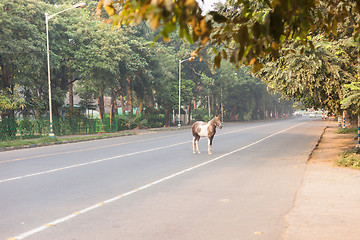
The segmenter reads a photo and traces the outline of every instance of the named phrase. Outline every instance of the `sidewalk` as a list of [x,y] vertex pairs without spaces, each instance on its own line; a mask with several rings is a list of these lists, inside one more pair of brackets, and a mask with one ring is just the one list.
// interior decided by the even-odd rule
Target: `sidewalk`
[[315,149],[308,162],[302,185],[296,197],[293,207],[284,219],[289,223],[283,237],[284,240],[356,240],[360,239],[360,171],[339,167],[335,165],[339,153],[345,151],[348,147],[356,145],[357,141],[354,134],[336,134],[337,127],[337,123],[330,122],[323,135],[317,149]]

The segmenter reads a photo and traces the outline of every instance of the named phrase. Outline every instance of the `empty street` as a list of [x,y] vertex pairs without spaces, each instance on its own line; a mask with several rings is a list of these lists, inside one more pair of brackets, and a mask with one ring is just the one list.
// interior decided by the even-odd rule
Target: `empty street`
[[0,152],[0,239],[73,240],[93,239],[171,240],[220,240],[281,239],[287,224],[284,217],[292,208],[297,192],[301,185],[309,155],[316,145],[326,124],[320,120],[303,117],[284,120],[241,123],[225,123],[223,129],[218,129],[213,142],[212,155],[207,155],[207,139],[201,138],[199,144],[200,154],[192,154],[192,137],[190,128],[173,131],[150,131],[138,135],[12,151]]

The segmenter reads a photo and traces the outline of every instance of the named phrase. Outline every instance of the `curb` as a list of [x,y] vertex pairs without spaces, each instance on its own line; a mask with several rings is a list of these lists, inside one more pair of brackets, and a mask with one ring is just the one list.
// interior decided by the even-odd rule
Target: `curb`
[[328,125],[326,126],[325,126],[323,130],[321,135],[320,136],[317,142],[316,143],[315,147],[311,150],[311,153],[310,153],[306,162],[307,165],[310,161],[316,149],[317,150],[319,148],[319,144],[320,144],[323,138],[326,131],[329,127]]
[[24,149],[41,147],[48,146],[58,145],[71,143],[84,142],[89,141],[106,139],[120,137],[124,137],[134,135],[136,135],[136,133],[124,133],[126,134],[122,134],[111,136],[106,136],[102,137],[98,136],[93,138],[86,139],[82,139],[66,140],[62,141],[60,140],[56,142],[49,142],[34,144],[20,146],[0,147],[0,152],[10,151]]
[[[10,151],[23,149],[40,147],[57,145],[64,144],[81,142],[97,140],[113,138],[130,136],[139,134],[140,133],[132,132],[125,132],[125,133],[117,135],[111,136],[96,136],[96,135],[92,138],[86,139],[82,139],[66,140],[62,141],[60,140],[56,142],[50,142],[34,144],[29,145],[17,146],[4,147],[0,147],[0,152]],[[162,128],[157,128],[143,129],[144,132],[154,132],[173,131],[182,130],[191,128],[191,126],[184,126],[180,128],[180,129],[176,127]]]

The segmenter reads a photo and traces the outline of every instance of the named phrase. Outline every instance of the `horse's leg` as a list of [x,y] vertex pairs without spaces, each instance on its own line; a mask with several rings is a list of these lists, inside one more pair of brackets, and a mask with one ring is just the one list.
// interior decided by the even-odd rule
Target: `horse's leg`
[[193,150],[193,154],[195,154],[196,144],[196,138],[194,135],[192,143],[193,147],[192,145]]
[[199,154],[201,153],[199,150],[198,145],[198,141],[199,143],[200,136],[198,136],[198,138],[197,136],[195,140],[196,144],[196,149]]
[[212,154],[212,141],[214,136],[212,136],[208,138],[208,154]]

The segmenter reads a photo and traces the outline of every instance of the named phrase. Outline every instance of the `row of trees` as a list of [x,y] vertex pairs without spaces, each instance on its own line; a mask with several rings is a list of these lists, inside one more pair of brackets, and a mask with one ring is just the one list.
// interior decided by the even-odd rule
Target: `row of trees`
[[360,2],[351,0],[308,0],[304,1],[292,0],[283,1],[275,0],[259,0],[255,1],[243,0],[228,1],[224,4],[217,4],[216,10],[204,15],[195,0],[163,1],[137,1],[111,2],[99,0],[98,10],[105,6],[110,19],[116,24],[138,22],[145,19],[149,20],[153,29],[161,29],[162,36],[167,37],[169,33],[178,29],[181,37],[191,42],[198,42],[198,47],[192,54],[199,53],[210,44],[213,50],[213,62],[216,67],[220,67],[224,59],[229,60],[234,66],[249,65],[265,81],[272,90],[281,93],[283,97],[294,99],[301,102],[305,106],[326,109],[336,114],[340,113],[342,108],[347,109],[358,115],[360,102],[359,93],[359,63],[358,56],[360,25]]
[[[70,110],[73,105],[73,94],[77,94],[82,98],[81,105],[87,108],[93,107],[93,100],[96,99],[101,119],[104,115],[104,96],[111,96],[111,118],[118,113],[117,106],[118,101],[137,108],[139,114],[164,113],[167,118],[164,124],[169,125],[171,113],[178,111],[178,65],[180,60],[189,58],[196,46],[177,40],[177,33],[171,33],[172,41],[163,43],[162,39],[154,41],[159,32],[153,32],[146,23],[135,26],[125,26],[113,28],[107,22],[106,13],[94,15],[98,1],[88,1],[88,7],[83,10],[78,9],[66,12],[51,19],[49,25],[53,115],[59,115],[67,92],[69,97]],[[72,6],[65,3],[68,1],[55,1],[27,0],[11,0],[0,3],[1,40],[0,45],[0,113],[2,117],[11,116],[18,112],[25,116],[43,116],[48,114],[48,96],[45,43],[45,12],[52,14]],[[211,115],[219,112],[223,104],[226,118],[233,120],[261,119],[279,113],[287,113],[291,111],[291,102],[279,101],[279,95],[269,94],[260,79],[250,74],[246,68],[235,68],[226,62],[218,70],[213,68],[211,56],[205,53],[193,61],[183,61],[182,68],[181,103],[190,112],[197,108],[210,108]],[[67,113],[74,114],[74,110]]]

